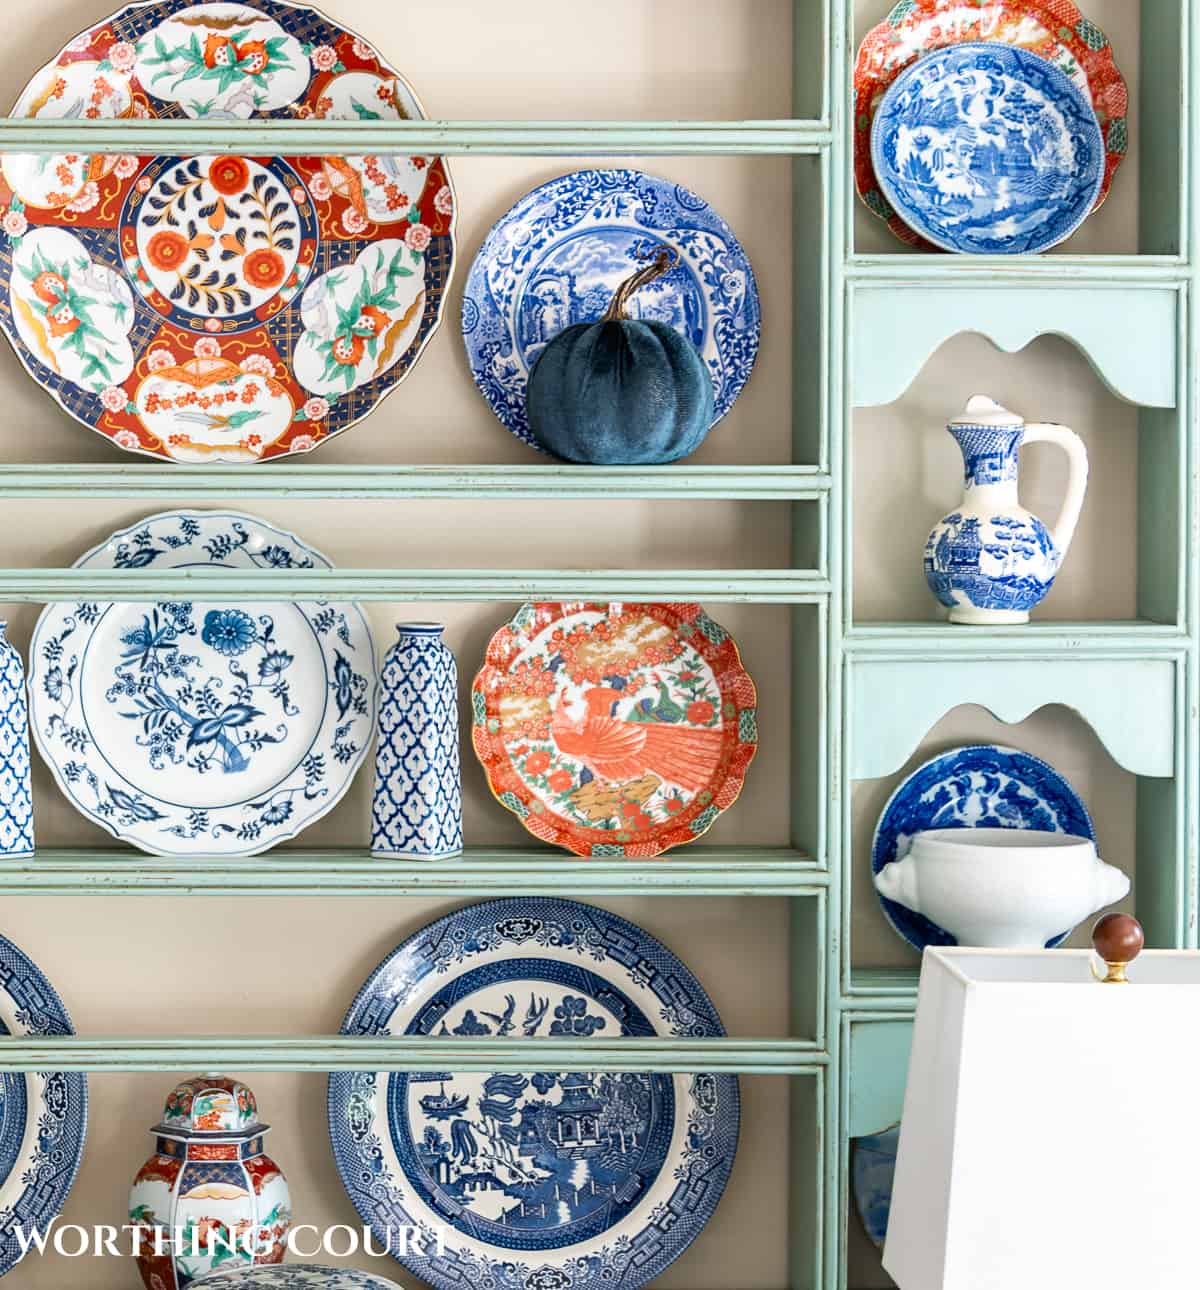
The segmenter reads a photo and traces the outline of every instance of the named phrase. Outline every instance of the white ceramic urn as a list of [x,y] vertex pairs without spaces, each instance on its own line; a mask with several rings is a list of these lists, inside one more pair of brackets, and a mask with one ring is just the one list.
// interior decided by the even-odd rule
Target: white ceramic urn
[[961,946],[1039,948],[1068,931],[1086,917],[1127,896],[1131,882],[1124,872],[1100,859],[1091,840],[1073,835],[1020,829],[980,828],[931,830],[915,834],[907,855],[884,866],[875,876],[875,885],[883,896],[922,915],[955,936]]

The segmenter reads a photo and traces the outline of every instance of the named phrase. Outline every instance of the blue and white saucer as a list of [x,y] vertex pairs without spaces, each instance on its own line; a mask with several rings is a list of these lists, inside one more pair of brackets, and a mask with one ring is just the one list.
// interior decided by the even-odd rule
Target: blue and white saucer
[[[329,1118],[335,1158],[349,1196],[382,1247],[390,1230],[418,1234],[396,1258],[435,1290],[488,1286],[500,1290],[633,1290],[652,1280],[690,1244],[715,1210],[732,1167],[739,1126],[738,1081],[730,1075],[539,1071],[470,1073],[336,1072],[329,1080]],[[581,1063],[591,1036],[723,1036],[721,1020],[695,977],[672,953],[637,926],[598,908],[556,898],[511,898],[472,905],[427,926],[398,947],[373,973],[349,1009],[341,1033],[359,1035],[561,1036],[578,1038]]]
[[[373,642],[359,605],[295,602],[241,605],[237,598],[204,604],[190,602],[52,604],[42,611],[30,650],[30,728],[64,795],[85,817],[142,850],[165,856],[256,854],[285,841],[328,812],[345,793],[374,736],[378,686]],[[76,561],[75,567],[96,569],[193,568],[268,569],[329,568],[330,561],[295,536],[252,516],[225,512],[172,511],[150,517],[112,537]]]
[[[906,856],[915,833],[947,828],[1016,828],[1096,839],[1094,826],[1083,800],[1061,774],[1043,760],[1019,750],[995,745],[972,745],[951,750],[923,764],[899,785],[888,801],[877,825],[872,846],[872,870],[876,874],[888,863]],[[895,931],[917,950],[929,945],[956,945],[956,938],[927,918],[879,894],[883,911]],[[1060,944],[1070,930],[1050,943]]]
[[252,1265],[218,1271],[202,1277],[195,1284],[203,1284],[205,1290],[403,1290],[394,1282],[364,1271],[306,1263],[302,1264]]
[[1020,47],[996,42],[976,42],[947,46],[924,55],[895,80],[883,98],[872,124],[871,158],[881,190],[900,218],[917,233],[944,250],[977,254],[1041,253],[1070,236],[1092,210],[1105,178],[1105,143],[1091,103],[1073,81],[1049,61]]
[[[82,1159],[87,1117],[87,1079],[81,1072],[43,1072],[24,1074],[0,1072],[0,1215],[0,1277],[9,1272],[22,1258],[34,1233],[48,1234],[66,1199]],[[0,1035],[55,1036],[75,1033],[65,1008],[42,971],[12,943],[0,936]]]
[[500,420],[519,438],[537,449],[525,415],[528,374],[548,342],[569,325],[600,320],[617,286],[661,246],[673,248],[680,260],[673,269],[634,296],[627,311],[630,316],[664,321],[692,340],[708,367],[714,386],[714,423],[726,414],[747,380],[758,353],[761,309],[753,270],[733,232],[705,200],[682,186],[631,169],[587,169],[561,176],[524,195],[491,229],[472,265],[463,300],[462,327],[468,359],[477,385]]
[[894,1179],[900,1127],[898,1123],[879,1134],[865,1135],[851,1140],[851,1188],[856,1208],[868,1236],[874,1245],[882,1249],[886,1237]]

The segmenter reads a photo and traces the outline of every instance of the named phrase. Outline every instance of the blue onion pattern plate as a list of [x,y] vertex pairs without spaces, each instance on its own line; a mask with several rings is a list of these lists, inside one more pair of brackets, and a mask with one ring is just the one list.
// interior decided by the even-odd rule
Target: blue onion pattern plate
[[706,363],[715,388],[714,423],[725,415],[748,379],[758,351],[761,311],[754,274],[744,251],[729,227],[705,200],[681,186],[631,169],[587,169],[561,176],[524,195],[491,229],[472,265],[463,300],[462,327],[468,359],[478,387],[500,420],[522,441],[540,450],[528,427],[525,391],[530,371],[548,342],[568,326],[600,319],[618,285],[661,247],[674,248],[680,262],[631,300],[628,315],[667,322],[692,341]]
[[[34,1231],[45,1234],[63,1207],[82,1159],[87,1117],[87,1083],[85,1074],[74,1072],[43,1072],[24,1074],[0,1072],[0,1277],[11,1270],[23,1257],[21,1235],[27,1246]],[[56,1036],[74,1033],[67,1011],[41,970],[17,946],[0,936],[0,1035]]]
[[873,119],[871,157],[882,192],[901,219],[917,233],[947,251],[980,254],[1015,254],[1042,252],[1071,235],[1092,210],[1103,183],[1106,163],[1105,144],[1092,107],[1078,87],[1053,64],[1019,47],[978,41],[946,47],[923,56],[893,82]]
[[[876,828],[872,848],[872,871],[877,874],[887,863],[907,856],[914,835],[925,830],[952,828],[1019,828],[1095,839],[1095,829],[1084,801],[1057,770],[1033,755],[1011,748],[993,745],[976,745],[953,749],[923,764],[899,785],[886,804]],[[922,915],[879,895],[883,911],[895,931],[917,950],[928,945],[956,946],[954,936]],[[1056,947],[1070,930],[1048,943]]]
[[[227,601],[49,605],[38,620],[31,648],[30,701],[32,731],[63,792],[85,817],[142,850],[158,855],[252,855],[283,842],[328,812],[346,791],[372,740],[377,707],[377,672],[370,630],[360,606],[305,602],[241,605],[236,598]],[[330,568],[330,561],[295,536],[250,515],[172,510],[121,531],[77,560],[75,567],[93,569],[188,568],[273,569]]]
[[247,1266],[216,1272],[200,1278],[205,1290],[403,1290],[396,1283],[373,1274],[348,1268],[337,1268],[305,1263],[301,1264]]
[[[633,1290],[652,1280],[689,1245],[715,1210],[729,1175],[738,1138],[739,1102],[736,1076],[538,1071],[469,1073],[337,1072],[329,1077],[329,1115],[334,1154],[349,1196],[381,1246],[390,1238],[397,1259],[436,1290],[486,1286],[498,1290]],[[721,1021],[698,981],[671,952],[636,925],[592,906],[554,898],[513,898],[475,904],[434,922],[399,946],[373,973],[349,1009],[341,1033],[359,1035],[576,1036],[582,1062],[591,1036],[723,1036]],[[395,1238],[401,1228],[417,1236],[402,1253]]]
[[862,1136],[851,1140],[851,1188],[856,1208],[869,1238],[879,1248],[883,1247],[886,1236],[893,1186],[899,1135],[898,1123],[879,1134]]

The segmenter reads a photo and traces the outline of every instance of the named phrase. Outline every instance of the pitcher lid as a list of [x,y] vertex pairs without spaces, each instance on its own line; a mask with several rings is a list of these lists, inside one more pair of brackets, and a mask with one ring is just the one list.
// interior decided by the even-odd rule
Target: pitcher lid
[[969,399],[964,412],[948,422],[950,428],[965,426],[979,426],[1016,429],[1025,426],[1025,418],[1010,411],[988,396],[976,395]]

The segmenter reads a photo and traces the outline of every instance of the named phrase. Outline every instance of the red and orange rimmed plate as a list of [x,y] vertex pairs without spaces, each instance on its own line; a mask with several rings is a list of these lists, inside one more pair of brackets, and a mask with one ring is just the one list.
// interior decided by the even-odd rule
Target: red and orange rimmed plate
[[757,744],[756,691],[731,637],[696,604],[640,604],[528,603],[493,637],[473,686],[473,743],[495,796],[538,838],[582,856],[651,857],[698,838],[736,800]]
[[[100,156],[81,152],[58,155],[4,154],[0,159],[0,323],[27,370],[69,414],[124,449],[182,462],[251,462],[306,452],[360,420],[406,375],[439,322],[454,255],[454,196],[440,157],[374,156],[238,157]],[[13,113],[37,119],[187,117],[211,123],[252,118],[396,120],[424,115],[410,87],[369,44],[311,8],[278,0],[226,3],[153,0],[128,6],[80,35],[30,80]]]
[[1104,32],[1082,15],[1072,0],[900,0],[886,19],[869,32],[859,47],[854,71],[855,127],[855,187],[868,209],[884,220],[901,241],[928,251],[937,251],[898,217],[881,191],[871,162],[871,127],[882,97],[904,69],[932,50],[967,42],[990,41],[1018,46],[1051,62],[1077,85],[1091,104],[1103,135],[1106,151],[1104,177],[1093,211],[1107,198],[1114,175],[1127,150],[1128,89],[1115,63],[1112,48]]

